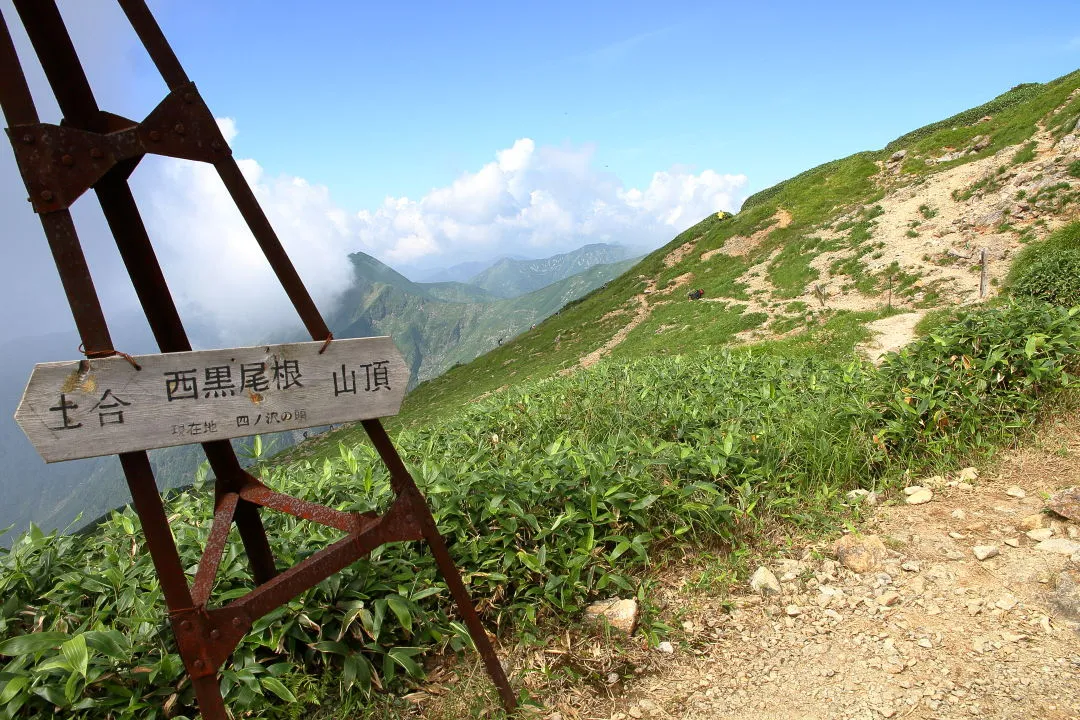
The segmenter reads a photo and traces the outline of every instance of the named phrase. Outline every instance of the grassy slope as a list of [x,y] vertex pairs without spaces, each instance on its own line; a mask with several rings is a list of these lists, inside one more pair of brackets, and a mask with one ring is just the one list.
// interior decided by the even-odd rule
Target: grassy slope
[[[1040,121],[1056,133],[1074,125],[1080,115],[1080,95],[1072,100],[1060,114],[1047,116],[1080,86],[1080,70],[1045,84],[1027,84],[1013,89],[982,106],[908,133],[879,151],[863,152],[816,167],[748,198],[739,214],[723,219],[711,215],[641,261],[632,270],[582,298],[514,340],[413,389],[392,426],[417,427],[455,411],[484,394],[528,380],[542,378],[575,365],[579,358],[599,348],[624,326],[636,307],[634,297],[645,289],[647,279],[653,279],[660,290],[685,273],[693,273],[692,286],[704,289],[707,297],[749,298],[736,278],[780,248],[768,272],[779,290],[793,295],[814,277],[808,261],[819,252],[847,247],[869,247],[864,231],[870,217],[867,213],[845,227],[846,238],[824,245],[813,232],[845,213],[872,205],[882,194],[871,179],[878,169],[876,163],[902,147],[909,150],[905,163],[908,181],[918,183],[920,176],[986,157],[1006,146],[1019,144],[1031,137]],[[738,331],[754,327],[764,319],[759,314],[743,313],[738,305],[688,303],[678,290],[669,296],[651,295],[652,315],[612,352],[617,359],[653,353],[676,354],[727,343]],[[847,354],[865,335],[863,324],[889,313],[829,313],[822,323],[793,338],[766,343],[761,350],[789,354]],[[731,236],[746,236],[773,225],[778,207],[792,213],[791,225],[772,231],[764,242],[744,257],[717,256],[702,263],[701,254],[722,247]],[[307,445],[302,454],[320,457],[335,454],[338,441],[355,442],[364,439],[360,429],[344,428]],[[929,167],[922,158],[936,157],[980,134],[992,136],[991,145],[976,154]],[[879,278],[858,277],[858,263],[852,263],[853,280],[863,292],[874,293],[884,285]],[[663,261],[671,251],[697,238],[695,251],[670,268]],[[777,308],[784,306],[783,296],[764,299]],[[660,326],[673,326],[659,334]]]

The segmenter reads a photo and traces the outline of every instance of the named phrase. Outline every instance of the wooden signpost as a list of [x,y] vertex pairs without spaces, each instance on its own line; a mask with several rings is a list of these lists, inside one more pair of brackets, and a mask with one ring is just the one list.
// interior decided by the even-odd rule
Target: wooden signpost
[[[515,695],[425,501],[378,418],[397,412],[409,374],[389,338],[335,340],[244,178],[208,107],[173,53],[144,0],[116,0],[170,90],[141,122],[100,110],[54,0],[12,0],[64,117],[61,124],[41,123],[6,24],[0,15],[0,99],[16,161],[34,211],[38,214],[83,344],[85,360],[37,365],[17,413],[18,422],[47,462],[117,453],[161,587],[178,648],[206,720],[227,720],[228,716],[217,674],[255,621],[388,542],[422,541],[427,545],[507,711],[516,708]],[[127,179],[147,153],[212,164],[314,342],[193,352]],[[228,438],[359,419],[388,472],[395,499],[384,514],[345,512],[274,491],[240,466]],[[129,357],[114,348],[69,208],[77,197],[94,190],[161,354]],[[185,574],[191,558],[180,558],[146,449],[200,442],[214,474],[213,521],[193,582]],[[289,568],[278,568],[261,519],[263,509],[284,513],[339,530],[344,537]],[[234,524],[248,558],[255,588],[215,607],[212,590]]]
[[47,463],[311,427],[396,415],[410,375],[405,362],[389,337],[336,340],[329,344],[314,342],[125,357],[116,356],[37,365],[14,418]]

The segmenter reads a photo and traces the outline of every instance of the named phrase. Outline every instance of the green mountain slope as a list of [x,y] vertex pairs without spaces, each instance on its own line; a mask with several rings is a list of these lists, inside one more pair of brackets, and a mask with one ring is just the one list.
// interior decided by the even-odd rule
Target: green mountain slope
[[[329,319],[336,337],[356,337],[387,334],[392,336],[409,364],[414,382],[433,378],[454,364],[466,362],[526,330],[564,305],[622,273],[633,261],[592,266],[587,269],[518,297],[502,299],[475,285],[454,282],[434,283],[415,283],[368,255],[357,253],[350,257],[355,269],[355,281],[339,303],[341,309]],[[561,261],[557,265],[565,269],[571,265]],[[578,263],[589,264],[579,257]]]
[[[1079,70],[1049,83],[1021,85],[980,107],[909,133],[881,150],[860,153],[819,166],[750,197],[736,216],[709,216],[642,260],[633,268],[516,339],[419,386],[407,396],[398,424],[418,427],[477,398],[509,385],[571,371],[592,352],[619,358],[683,353],[756,339],[789,354],[852,353],[856,344],[871,335],[864,325],[900,311],[920,313],[937,305],[972,302],[971,290],[978,288],[978,269],[947,252],[973,253],[985,243],[996,258],[990,269],[994,280],[1004,277],[1015,249],[1078,216],[1080,182],[1067,169],[1080,158],[1080,74]],[[911,220],[887,228],[881,223],[899,208],[909,208]],[[347,429],[331,434],[327,447],[363,436]],[[1021,217],[1010,215],[1019,197],[1034,201]],[[706,302],[688,302],[687,288],[704,288]],[[959,191],[943,191],[938,182],[956,175]],[[1032,143],[1039,145],[1033,160],[1018,154]],[[606,353],[603,348],[622,332],[626,336]],[[324,453],[315,443],[309,447],[316,456]],[[984,215],[998,220],[988,227]]]
[[506,298],[516,297],[544,287],[574,275],[596,265],[609,264],[627,259],[630,251],[623,246],[600,243],[594,243],[570,252],[542,259],[526,260],[504,258],[469,280],[470,284],[488,291],[494,295]]

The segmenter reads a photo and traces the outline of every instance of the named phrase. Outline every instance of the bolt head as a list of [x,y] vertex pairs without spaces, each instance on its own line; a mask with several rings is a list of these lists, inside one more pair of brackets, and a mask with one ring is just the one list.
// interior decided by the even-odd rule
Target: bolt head
[[91,158],[98,159],[103,158],[103,153],[101,149],[96,147],[90,149],[89,153]]
[[220,639],[221,635],[221,634],[220,630],[216,629],[212,629],[214,630],[211,630],[210,635],[211,639],[216,640]]
[[190,630],[192,626],[191,621],[185,620],[180,623],[180,628],[185,631]]
[[234,617],[232,620],[232,625],[236,628],[241,628],[243,625],[242,619],[238,617]]
[[34,144],[35,140],[34,136],[30,134],[24,134],[22,137],[22,141],[26,144]]
[[152,130],[149,134],[150,139],[155,142],[160,141],[162,136],[160,132],[156,130]]
[[210,144],[211,148],[216,151],[220,151],[224,148],[221,142],[216,140],[212,140]]
[[70,167],[74,165],[74,158],[70,154],[66,154],[61,157],[61,163],[65,166]]
[[183,99],[185,103],[190,104],[194,103],[195,99],[195,94],[191,92],[188,92],[183,95]]
[[205,662],[201,659],[196,659],[193,663],[194,668],[198,670],[202,670],[205,666]]
[[54,198],[54,193],[49,190],[43,190],[40,194],[40,199],[47,202],[50,201]]
[[181,123],[177,123],[174,127],[174,132],[179,135],[184,135],[186,131],[185,126]]

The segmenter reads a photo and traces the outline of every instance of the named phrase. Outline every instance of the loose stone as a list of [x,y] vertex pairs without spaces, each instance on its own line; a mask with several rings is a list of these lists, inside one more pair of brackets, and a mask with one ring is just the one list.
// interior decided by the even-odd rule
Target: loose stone
[[932,500],[933,494],[931,490],[927,488],[920,488],[915,492],[909,494],[906,499],[906,503],[910,505],[916,505],[928,503]]
[[775,595],[781,593],[781,586],[775,575],[766,566],[760,566],[751,577],[750,586],[754,591],[767,595]]

